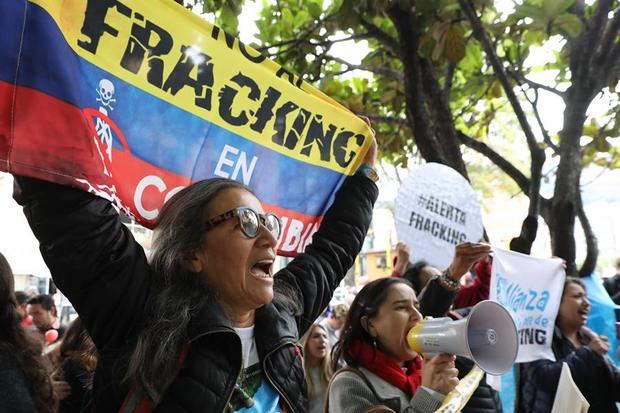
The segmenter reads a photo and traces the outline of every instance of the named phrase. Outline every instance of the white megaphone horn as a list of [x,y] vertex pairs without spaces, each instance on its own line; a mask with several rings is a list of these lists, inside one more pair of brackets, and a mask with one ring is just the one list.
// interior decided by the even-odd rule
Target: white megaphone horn
[[449,318],[425,319],[412,328],[407,335],[407,340],[410,347],[420,354],[439,353],[447,353],[462,356],[473,360],[481,369],[490,374],[499,375],[510,369],[516,359],[518,348],[517,330],[513,319],[509,312],[497,302],[486,300],[475,305],[468,316],[464,319],[455,321]]

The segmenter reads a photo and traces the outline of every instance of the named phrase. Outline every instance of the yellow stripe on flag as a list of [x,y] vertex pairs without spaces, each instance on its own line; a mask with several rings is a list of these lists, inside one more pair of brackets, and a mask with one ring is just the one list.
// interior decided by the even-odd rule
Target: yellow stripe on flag
[[99,0],[29,0],[45,9],[53,18],[69,45],[81,58],[148,93],[256,143],[297,160],[350,175],[357,169],[361,160],[360,153],[365,153],[371,142],[371,131],[365,123],[336,102],[233,37],[227,37],[223,31],[170,0],[121,0],[104,2]]

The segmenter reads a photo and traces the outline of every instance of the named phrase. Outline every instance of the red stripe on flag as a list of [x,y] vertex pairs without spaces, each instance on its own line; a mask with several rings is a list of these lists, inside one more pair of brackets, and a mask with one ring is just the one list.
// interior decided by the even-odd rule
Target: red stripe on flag
[[[0,81],[0,113],[8,113],[10,118],[4,117],[0,119],[0,160],[9,161],[0,163],[0,169],[13,173],[27,175],[62,183],[74,183],[74,177],[102,181],[102,162],[93,142],[93,137],[84,116],[79,108],[33,89],[14,85]],[[15,92],[15,104],[11,111],[11,103]],[[12,147],[9,153],[9,143]]]

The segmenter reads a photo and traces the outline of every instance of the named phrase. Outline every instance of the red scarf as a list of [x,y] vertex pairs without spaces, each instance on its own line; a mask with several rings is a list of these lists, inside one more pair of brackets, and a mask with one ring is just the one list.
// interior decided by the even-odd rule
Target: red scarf
[[421,377],[422,361],[420,355],[414,359],[406,362],[402,368],[398,363],[381,351],[362,341],[356,341],[352,345],[349,351],[350,355],[359,361],[361,365],[384,380],[398,388],[404,392],[412,396],[421,384],[422,376]]

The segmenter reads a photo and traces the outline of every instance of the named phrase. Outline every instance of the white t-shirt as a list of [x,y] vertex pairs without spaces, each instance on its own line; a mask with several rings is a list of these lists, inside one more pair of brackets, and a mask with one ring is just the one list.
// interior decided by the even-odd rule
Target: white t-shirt
[[243,368],[230,401],[233,412],[254,412],[277,413],[281,412],[279,404],[279,395],[267,379],[265,378],[259,358],[254,337],[254,326],[244,328],[234,328],[241,340]]

